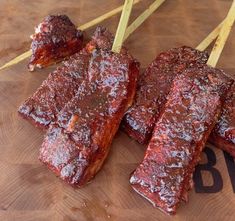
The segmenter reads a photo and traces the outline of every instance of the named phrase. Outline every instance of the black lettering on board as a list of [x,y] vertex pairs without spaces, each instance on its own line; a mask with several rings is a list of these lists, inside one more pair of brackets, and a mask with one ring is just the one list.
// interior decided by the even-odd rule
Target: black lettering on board
[[[198,164],[196,167],[193,178],[194,179],[195,189],[196,193],[215,193],[221,191],[223,187],[223,181],[221,175],[217,169],[213,167],[216,163],[216,156],[213,150],[208,147],[207,146],[204,150],[205,153],[207,157],[207,163],[203,164]],[[209,186],[206,186],[203,184],[202,171],[206,171],[210,173],[212,177],[213,181],[213,184]]]
[[233,157],[227,153],[228,152],[223,151],[225,159],[225,160],[227,166],[228,172],[230,179],[234,194],[235,192],[235,163]]

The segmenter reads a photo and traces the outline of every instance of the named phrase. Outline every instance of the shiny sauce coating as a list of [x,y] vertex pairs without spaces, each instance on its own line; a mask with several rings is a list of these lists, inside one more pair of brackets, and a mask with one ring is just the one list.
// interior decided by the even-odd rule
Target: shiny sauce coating
[[133,105],[127,112],[125,116],[122,124],[125,131],[128,135],[136,140],[140,143],[147,143],[151,136],[156,120],[158,117],[162,107],[165,103],[167,94],[168,94],[173,80],[177,75],[182,73],[186,68],[195,66],[199,66],[207,62],[208,56],[206,52],[201,52],[190,47],[182,46],[184,47],[170,49],[170,50],[160,53],[157,57],[149,66],[139,80],[136,97]]

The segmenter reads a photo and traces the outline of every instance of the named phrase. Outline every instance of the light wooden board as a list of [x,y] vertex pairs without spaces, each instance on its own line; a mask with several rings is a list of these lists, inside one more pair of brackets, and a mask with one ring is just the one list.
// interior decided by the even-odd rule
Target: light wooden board
[[[209,148],[216,154],[216,163],[214,167],[218,170],[222,178],[223,185],[221,188],[218,178],[216,182],[218,190],[214,189],[216,193],[196,193],[195,188],[190,192],[188,204],[181,204],[176,217],[171,217],[166,215],[154,208],[145,200],[133,191],[129,184],[129,176],[143,157],[145,147],[136,143],[119,130],[112,145],[110,153],[102,169],[92,182],[84,188],[75,190],[59,180],[40,163],[37,158],[44,133],[37,129],[17,115],[17,108],[27,97],[33,93],[54,67],[30,73],[26,70],[26,61],[8,69],[0,72],[0,221],[89,221],[96,220],[101,221],[105,220],[132,221],[146,220],[150,221],[173,220],[181,221],[192,220],[234,220],[235,196],[222,151],[213,147]],[[231,4],[231,0],[209,0],[205,1],[185,0],[167,0],[125,43],[135,57],[141,62],[142,68],[146,67],[158,53],[169,48],[183,45],[196,46],[225,16]],[[124,1],[116,0],[111,1],[101,0],[82,0],[78,1],[74,0],[61,1],[53,0],[28,1],[12,0],[0,0],[0,65],[19,54],[27,50],[30,42],[29,38],[34,26],[40,22],[43,17],[51,13],[66,13],[78,26],[122,4]],[[217,67],[222,67],[231,75],[235,75],[235,30],[233,30],[224,49],[222,56]],[[152,1],[147,0],[134,7],[131,21],[146,8]],[[102,23],[115,33],[120,14]],[[202,172],[204,185],[211,185],[213,180],[209,172]],[[87,30],[88,35],[95,29]],[[206,163],[205,153],[202,157]]]

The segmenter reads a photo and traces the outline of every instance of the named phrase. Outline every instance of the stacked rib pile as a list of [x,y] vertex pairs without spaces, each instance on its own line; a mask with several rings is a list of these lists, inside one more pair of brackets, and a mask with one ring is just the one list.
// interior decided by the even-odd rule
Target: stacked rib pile
[[[127,111],[123,121],[123,127],[130,136],[142,143],[148,143],[147,151],[142,162],[133,173],[130,180],[132,187],[143,196],[166,213],[174,214],[181,200],[187,201],[187,192],[192,186],[192,175],[201,153],[210,134],[213,141],[217,144],[226,144],[225,149],[234,155],[234,88],[233,81],[225,75],[223,71],[205,65],[209,56],[205,53],[185,46],[161,53],[150,65],[140,79],[134,105]],[[106,29],[98,28],[95,33],[92,40],[80,51],[49,75],[38,90],[19,108],[19,113],[34,124],[48,130],[40,152],[40,160],[44,163],[57,175],[70,184],[76,186],[81,186],[87,183],[97,172],[101,167],[108,153],[110,145],[126,110],[131,105],[134,98],[139,68],[139,64],[123,47],[120,53],[111,52],[113,37]],[[47,33],[47,28],[40,26],[40,30]],[[120,45],[115,45],[118,52]],[[124,40],[124,32],[120,37]]]
[[90,42],[79,52],[71,57],[53,72],[48,77],[31,97],[29,97],[19,109],[19,113],[35,125],[45,129],[49,128],[40,152],[40,160],[59,176],[68,183],[72,185],[79,186],[86,184],[99,170],[108,154],[109,147],[118,128],[122,118],[125,112],[132,103],[136,89],[136,84],[139,71],[139,63],[124,49],[118,54],[110,51],[113,41],[113,37],[111,33],[104,28],[98,27],[95,32]]

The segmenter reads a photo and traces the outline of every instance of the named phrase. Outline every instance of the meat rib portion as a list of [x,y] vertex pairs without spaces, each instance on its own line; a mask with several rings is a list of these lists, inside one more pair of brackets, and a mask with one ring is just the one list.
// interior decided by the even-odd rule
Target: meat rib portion
[[203,68],[192,68],[185,70],[185,72],[177,76],[173,81],[171,89],[167,97],[167,101],[161,112],[160,116],[154,128],[153,134],[146,151],[144,159],[131,176],[130,182],[135,191],[136,191],[148,200],[155,206],[167,213],[174,214],[178,205],[181,200],[187,201],[187,191],[192,187],[192,175],[206,141],[218,118],[220,113],[223,99],[232,82],[225,76],[221,70],[212,68],[205,65]]
[[32,57],[31,55],[30,61],[28,65],[30,71],[33,71],[36,66],[40,68],[45,67],[58,62],[69,56],[74,54],[82,49],[83,41],[83,36],[82,31],[76,29],[76,27],[66,15],[48,15],[35,29],[35,34],[31,35],[32,41],[31,47],[32,53]]
[[51,125],[42,146],[39,159],[45,164],[58,176],[69,184],[80,187],[88,182],[98,171],[101,167],[109,151],[109,147],[118,128],[122,118],[126,110],[132,103],[135,94],[137,77],[139,70],[139,64],[129,55],[124,51],[120,54],[115,54],[109,51],[94,50],[90,59],[87,73],[87,81],[82,83],[73,99],[65,105],[59,114],[58,119],[55,123]]
[[211,134],[209,140],[212,143],[223,150],[227,151],[232,156],[235,158],[235,84],[234,82],[227,96],[226,97],[223,107],[221,116],[219,120]]
[[[150,65],[140,79],[135,100],[133,105],[127,112],[123,120],[122,126],[127,134],[134,139],[143,144],[148,142],[150,140],[155,123],[159,116],[161,109],[164,105],[172,83],[173,79],[183,71],[189,67],[199,67],[206,63],[208,57],[207,53],[198,51],[189,47],[184,46],[179,48],[174,48],[160,54]],[[221,149],[226,151],[235,157],[235,86],[233,86],[230,91],[225,101],[221,116],[213,131],[209,138],[209,141]]]
[[107,49],[111,47],[113,39],[113,37],[109,31],[104,28],[98,27],[95,32],[92,39],[83,50],[76,54],[72,56],[53,72],[49,74],[48,78],[44,80],[42,84],[33,95],[26,100],[20,107],[18,111],[22,116],[30,121],[35,125],[44,129],[47,129],[50,123],[56,121],[58,114],[68,101],[70,101],[76,93],[81,83],[86,80],[86,76],[88,68],[90,57],[91,59],[91,53],[94,48],[98,48]]
[[140,143],[147,143],[150,139],[155,122],[159,115],[161,108],[166,101],[166,97],[169,92],[172,81],[176,75],[180,74],[184,70],[189,67],[196,66],[200,66],[206,62],[208,58],[207,53],[199,51],[189,47],[183,46],[183,47],[171,49],[165,52],[160,53],[157,57],[149,66],[141,78],[139,82],[138,88],[135,100],[133,105],[127,112],[125,116],[122,124],[126,133]]

